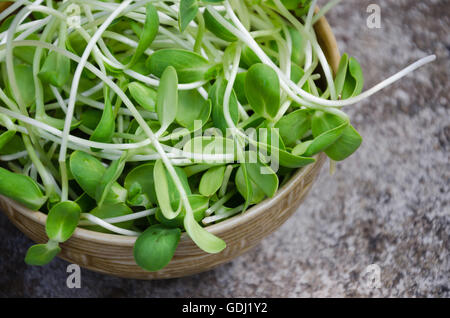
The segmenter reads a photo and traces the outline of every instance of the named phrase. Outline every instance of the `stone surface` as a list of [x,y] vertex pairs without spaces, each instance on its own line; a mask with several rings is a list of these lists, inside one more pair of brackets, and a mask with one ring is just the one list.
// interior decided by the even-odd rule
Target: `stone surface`
[[[449,161],[450,139],[450,83],[450,6],[448,0],[393,0],[375,1],[348,0],[342,2],[327,15],[338,39],[341,50],[355,56],[362,64],[367,82],[365,87],[370,87],[417,59],[434,52],[438,61],[419,70],[415,74],[348,110],[356,127],[364,137],[364,144],[354,156],[339,165],[334,176],[329,176],[326,168],[301,209],[280,229],[247,254],[210,272],[186,278],[163,281],[137,281],[114,278],[82,270],[82,288],[74,291],[66,287],[66,262],[58,260],[43,268],[27,267],[22,260],[31,242],[9,223],[4,215],[0,215],[0,296],[137,297],[218,297],[381,296],[423,296],[450,297],[449,235],[450,231],[450,166]],[[381,289],[367,289],[363,272],[369,264],[377,264],[381,271]],[[366,28],[367,6],[375,2],[381,7],[382,29]]]

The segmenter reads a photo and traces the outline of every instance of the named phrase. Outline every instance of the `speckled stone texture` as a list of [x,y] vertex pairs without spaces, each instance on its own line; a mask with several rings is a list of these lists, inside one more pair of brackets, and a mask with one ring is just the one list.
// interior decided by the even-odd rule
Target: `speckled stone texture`
[[[325,167],[319,180],[298,212],[280,229],[247,254],[212,271],[191,277],[164,281],[137,281],[113,278],[82,269],[82,289],[72,290],[66,287],[66,262],[58,260],[43,268],[26,266],[22,260],[31,242],[9,223],[5,215],[0,216],[0,296],[75,297],[314,297],[381,297],[450,297],[450,283],[449,237],[450,231],[450,166],[449,161],[450,139],[450,56],[450,4],[448,0],[345,0],[327,15],[343,52],[348,52],[361,62],[367,82],[365,87],[370,87],[417,59],[432,53],[437,54],[437,61],[419,70],[413,75],[356,106],[347,109],[355,125],[364,137],[364,144],[356,154],[339,165],[334,176],[330,176]],[[381,270],[381,289],[368,288],[362,273],[369,264],[377,264]],[[371,2],[381,6],[382,29],[366,28],[367,7]]]

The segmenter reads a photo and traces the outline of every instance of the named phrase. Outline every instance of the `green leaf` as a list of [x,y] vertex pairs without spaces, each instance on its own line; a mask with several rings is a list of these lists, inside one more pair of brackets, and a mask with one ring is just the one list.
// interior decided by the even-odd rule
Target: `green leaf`
[[[263,191],[266,196],[271,197],[275,194],[278,189],[279,182],[276,173],[268,166],[264,164],[257,158],[257,154],[253,152],[254,153],[247,153],[247,159],[245,164],[248,174],[249,178]],[[258,160],[248,160],[252,157]]]
[[107,168],[98,185],[96,191],[96,199],[99,206],[103,204],[107,197],[113,185],[121,175],[125,167],[126,162],[128,157],[128,153],[124,151],[124,154],[117,160],[113,161],[109,167]]
[[245,68],[247,68],[247,69],[256,64],[261,63],[261,61],[258,56],[254,53],[252,49],[251,49],[247,46],[245,46],[242,51],[241,58],[242,63]]
[[311,0],[281,0],[281,2],[286,8],[286,9],[290,10],[294,10],[299,8],[299,6],[308,2],[311,2]]
[[170,261],[172,259],[179,242],[181,235],[181,230],[176,228],[167,228],[161,225],[155,225],[150,227],[138,237],[134,246],[133,252],[136,263],[145,270],[154,272],[163,269]]
[[[226,134],[226,129],[229,128],[224,114],[224,96],[227,84],[227,81],[222,78],[218,78],[215,83],[211,88],[209,92],[209,98],[212,103],[212,116],[215,127],[220,129],[225,136]],[[229,112],[232,120],[234,124],[237,124],[239,120],[238,104],[236,96],[233,90],[230,97],[229,106]]]
[[283,4],[290,6],[288,7],[295,5],[292,10],[296,10],[295,11],[296,16],[301,17],[307,15],[312,2],[312,0],[282,0]]
[[165,131],[175,119],[176,117],[178,106],[178,81],[177,74],[176,70],[169,65],[162,75],[160,83],[158,90],[156,107],[159,121],[161,125],[161,130]]
[[344,86],[347,75],[348,68],[349,58],[347,53],[344,53],[341,58],[338,70],[336,74],[335,81],[335,85],[337,95],[341,94]]
[[[222,26],[222,24],[215,19],[208,8],[206,8],[203,15],[205,21],[205,25],[207,29],[219,38],[229,42],[234,42],[238,40],[238,38],[232,33],[229,30]],[[231,23],[233,22],[229,21],[227,21]]]
[[0,194],[10,198],[22,204],[32,210],[39,210],[42,206],[47,201],[47,197],[42,194],[41,190],[34,180],[27,176],[14,173],[0,167]]
[[[291,66],[291,79],[294,83],[298,83],[302,78],[304,75],[305,74],[303,69],[299,66],[296,64],[292,63]],[[310,89],[309,82],[307,81],[303,84],[302,89],[308,92],[312,91]],[[299,108],[301,106],[295,103],[294,105],[298,105]]]
[[[11,14],[3,20],[0,26],[0,32],[3,32],[1,33],[8,31],[9,28],[14,19],[15,19],[16,15],[17,14]],[[20,50],[15,49],[18,51]]]
[[52,208],[49,212],[45,227],[47,235],[50,239],[59,243],[62,243],[66,241],[71,237],[77,226],[80,218],[81,210],[77,203],[69,201],[65,201],[59,203],[52,207]]
[[[74,151],[70,157],[70,170],[75,180],[80,186],[90,197],[94,199],[96,198],[97,186],[106,171],[106,167],[96,158],[88,154],[81,151]],[[127,191],[117,183],[113,183],[104,203],[116,203],[125,202],[127,195]]]
[[245,172],[242,165],[237,171],[235,178],[235,182],[237,190],[248,203],[249,205],[258,203],[262,201],[265,197],[265,193],[261,190],[257,184],[251,180],[248,176],[246,178]]
[[194,124],[195,121],[201,121],[201,126],[204,126],[208,121],[211,114],[211,108],[212,108],[210,100],[206,101],[197,90],[183,90],[178,92],[178,108],[176,118],[177,123],[186,128],[190,131],[193,131],[195,127]]
[[293,62],[299,65],[303,65],[303,63],[305,55],[305,47],[306,43],[300,34],[296,29],[292,27],[288,27],[288,31],[290,35],[292,42],[292,53],[291,58],[292,62]]
[[51,51],[48,55],[38,75],[41,81],[45,83],[50,84],[56,87],[61,87],[65,85],[69,81],[70,77],[70,59],[56,52]]
[[169,189],[169,183],[168,178],[164,164],[161,160],[157,160],[155,164],[154,171],[155,189],[158,202],[161,210],[164,216],[168,219],[173,219],[179,214],[180,210],[176,211],[173,210],[170,197],[170,191],[176,191],[179,196],[179,192],[177,188]]
[[270,146],[266,144],[259,142],[258,146],[262,150],[267,151],[268,155],[270,155],[270,160],[275,160],[283,167],[296,169],[294,168],[300,168],[308,165],[315,162],[315,159],[307,156],[297,156],[287,151],[274,146]]
[[362,143],[362,138],[360,134],[356,130],[353,126],[349,125],[350,126],[346,127],[342,135],[334,144],[327,148],[325,152],[332,160],[338,161],[342,161],[350,156],[359,148]]
[[353,57],[349,58],[347,54],[343,54],[340,62],[338,71],[335,80],[335,85],[337,93],[343,99],[347,99],[356,96],[360,94],[363,88],[364,83],[364,79],[361,67],[357,60]]
[[304,154],[308,150],[309,146],[313,143],[313,140],[310,140],[303,142],[296,145],[292,150],[292,154],[296,156],[300,156]]
[[157,202],[153,174],[154,166],[153,162],[148,164],[144,164],[137,167],[130,171],[126,177],[124,182],[124,186],[128,192],[128,198],[127,203],[135,206],[143,206],[148,208]]
[[221,239],[215,236],[199,225],[195,219],[192,213],[186,213],[184,220],[184,226],[187,233],[199,248],[208,253],[218,253],[225,249],[226,243]]
[[148,87],[138,82],[133,82],[128,84],[128,88],[133,99],[142,107],[146,110],[152,112],[156,112],[156,108],[157,92],[151,88]]
[[348,121],[338,118],[340,124],[330,129],[326,129],[330,126],[328,122],[329,118],[325,113],[320,111],[316,111],[312,119],[312,131],[314,138],[313,142],[310,145],[304,155],[308,156],[312,156],[322,151],[324,151],[338,140],[343,133],[344,129],[349,125]]
[[7,116],[3,114],[0,114],[0,125],[4,126],[6,129],[6,131],[2,133],[0,130],[0,150],[12,140],[16,134],[17,129],[12,120]]
[[43,266],[49,263],[53,260],[56,255],[60,253],[61,249],[55,242],[49,242],[46,244],[39,244],[31,246],[28,250],[25,259],[25,263],[29,265]]
[[84,192],[83,193],[83,194],[78,197],[75,201],[75,203],[77,203],[83,213],[86,213],[90,211],[96,207],[97,205],[96,201]]
[[96,129],[99,123],[102,116],[102,111],[92,108],[88,108],[82,111],[80,118],[82,124],[92,130]]
[[187,27],[192,20],[196,17],[198,10],[198,5],[197,0],[181,0],[180,3],[178,19],[179,27],[181,32],[184,32]]
[[163,73],[168,66],[174,67],[178,75],[179,83],[183,84],[206,80],[211,80],[216,77],[219,70],[218,66],[211,63],[199,54],[190,51],[179,49],[163,49],[155,52],[151,55],[147,61],[148,66],[151,71],[151,73],[158,77],[161,77]]
[[20,64],[14,64],[14,70],[15,74],[17,83],[21,97],[26,107],[29,107],[35,103],[35,88],[34,84],[32,67],[30,65]]
[[245,80],[247,73],[248,72],[242,72],[237,74],[235,82],[233,88],[235,92],[237,98],[239,102],[243,105],[247,105],[248,101],[245,92]]
[[[352,125],[346,126],[341,135],[333,144],[326,148],[325,153],[333,160],[337,161],[341,161],[347,158],[351,155],[358,149],[362,142],[362,138]],[[337,116],[332,114],[321,112],[315,115],[314,125],[313,132],[314,135],[319,135],[325,132],[333,129],[343,124],[343,120]]]
[[[199,195],[189,195],[188,198],[189,201],[194,214],[194,217],[197,222],[200,222],[205,216],[205,212],[209,206],[209,198]],[[176,218],[170,220],[164,217],[164,216],[160,209],[157,210],[156,215],[156,219],[164,225],[168,227],[175,227],[184,228],[184,220],[186,213],[185,207],[183,208]]]
[[315,159],[308,156],[297,156],[293,154],[283,150],[279,150],[279,162],[281,166],[288,168],[300,168],[306,166],[315,162],[316,161]]
[[4,131],[1,135],[0,133],[0,149],[1,149],[6,145],[12,140],[16,133],[16,131],[14,130],[9,130],[5,132]]
[[16,133],[3,147],[0,147],[0,155],[8,155],[20,152],[25,150],[25,146],[24,146],[22,138],[17,134]]
[[210,197],[218,191],[222,184],[226,167],[227,166],[216,166],[218,167],[213,167],[209,169],[206,173],[204,173],[201,179],[199,187],[199,191],[203,196]]
[[276,116],[280,107],[280,85],[278,77],[275,71],[265,64],[255,64],[249,69],[246,77],[245,86],[246,95],[250,105],[257,114],[269,120],[273,120]]
[[99,123],[90,138],[91,142],[92,141],[107,143],[111,142],[115,129],[115,118],[114,113],[110,99],[107,92],[105,95],[105,103],[103,113]]
[[143,29],[139,37],[138,45],[134,54],[128,66],[129,68],[133,66],[140,58],[144,53],[146,49],[150,47],[151,44],[155,38],[158,32],[159,26],[159,20],[158,13],[155,7],[149,2],[146,7],[146,17]]
[[301,109],[290,113],[284,116],[279,120],[275,126],[275,128],[278,128],[280,135],[286,146],[292,146],[300,139],[310,130],[311,124],[311,117],[308,109]]

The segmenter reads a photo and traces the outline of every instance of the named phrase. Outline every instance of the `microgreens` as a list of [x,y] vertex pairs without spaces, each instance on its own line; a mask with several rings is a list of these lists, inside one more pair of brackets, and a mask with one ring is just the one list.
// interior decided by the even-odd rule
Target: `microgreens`
[[[333,162],[346,159],[360,147],[362,139],[341,107],[356,104],[436,58],[432,56],[422,59],[367,91],[362,92],[364,81],[361,67],[355,58],[343,55],[335,77],[314,32],[314,24],[340,0],[332,1],[315,13],[316,0],[180,0],[174,1],[152,0],[101,1],[83,0],[54,1],[50,0],[18,0],[0,15],[0,193],[28,207],[48,214],[46,229],[48,243],[31,246],[24,260],[30,265],[46,265],[62,250],[58,245],[69,239],[78,226],[95,231],[138,237],[134,249],[135,262],[145,270],[156,271],[165,267],[172,259],[183,231],[206,253],[220,253],[226,246],[225,242],[207,231],[204,226],[225,220],[274,195],[296,169],[315,163],[315,155],[324,152]],[[68,6],[78,7],[81,16],[72,16]]]

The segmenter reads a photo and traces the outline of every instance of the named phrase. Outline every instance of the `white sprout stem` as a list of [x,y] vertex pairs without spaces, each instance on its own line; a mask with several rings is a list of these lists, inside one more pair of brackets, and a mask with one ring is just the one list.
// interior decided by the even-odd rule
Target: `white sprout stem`
[[[233,33],[243,42],[248,45],[261,60],[265,64],[271,67],[277,74],[281,80],[280,83],[281,87],[288,95],[291,99],[300,104],[313,109],[317,109],[332,113],[348,121],[348,116],[343,112],[337,109],[324,107],[323,105],[309,102],[305,99],[301,98],[295,93],[293,92],[288,84],[292,83],[293,87],[296,91],[300,90],[299,95],[308,95],[317,98],[319,98],[302,90],[294,83],[290,79],[286,79],[282,72],[262,50],[252,38],[234,27],[212,8],[211,9],[211,13],[220,24]],[[240,27],[243,28],[239,21],[233,21],[236,25],[240,24]],[[231,9],[231,14],[233,14]]]
[[[77,94],[77,100],[84,103],[88,106],[90,106],[97,109],[102,110],[104,109],[104,103],[102,103],[93,99],[86,97],[81,94]],[[143,118],[148,119],[157,120],[158,118],[156,113],[151,112],[144,110],[140,110],[139,112]],[[119,108],[119,114],[123,115],[132,116],[132,113],[126,108]],[[58,103],[47,104],[47,109],[52,109],[54,105],[58,105]],[[102,79],[106,78],[105,74],[100,73],[102,74],[100,78]],[[87,67],[89,70],[91,65],[87,64]],[[67,99],[63,101],[65,101],[66,104],[68,101],[68,99]]]
[[206,225],[228,218],[237,214],[238,213],[243,211],[244,207],[244,205],[241,205],[237,207],[222,213],[207,217],[202,220],[202,222],[205,226]]
[[286,64],[286,75],[289,79],[291,76],[291,66],[292,64],[291,59],[293,47],[292,46],[292,39],[289,31],[285,25],[283,25],[283,31],[285,35],[286,39],[287,54],[286,55],[287,59]]
[[[229,23],[219,14],[212,9],[211,12],[219,23],[237,36],[252,49],[263,62],[273,68],[277,73],[281,80],[281,86],[293,100],[300,104],[313,109],[317,109],[334,114],[344,119],[348,120],[348,117],[345,113],[333,107],[341,107],[357,103],[366,98],[369,97],[389,85],[405,76],[416,69],[435,60],[437,56],[433,55],[424,58],[414,63],[398,73],[358,96],[344,100],[327,100],[308,93],[303,90],[290,80],[285,77],[279,69],[267,56],[259,47],[253,39],[242,32],[243,27],[240,25],[242,31],[238,30]],[[233,19],[234,23],[239,26],[240,22]],[[227,9],[230,15],[234,15],[232,11],[228,10],[228,5]],[[290,89],[292,88],[295,92],[295,93]]]
[[249,117],[248,113],[246,111],[239,101],[237,102],[238,104],[238,109],[239,113],[243,120],[247,120]]
[[[310,28],[305,30],[305,27],[301,25],[298,19],[289,12],[282,4],[279,0],[274,0],[275,3],[278,9],[298,31],[302,34],[306,35],[309,44],[311,42],[312,47],[315,51],[320,62],[327,81],[328,86],[330,90],[332,100],[338,99],[335,88],[333,75],[328,63],[328,61],[325,56],[315,37],[315,33],[310,30]],[[309,97],[317,97],[304,91],[299,89],[297,93],[303,97],[300,92],[304,94],[306,99]],[[308,16],[312,16],[313,11],[314,13],[315,6],[311,5],[309,9]],[[293,82],[288,79],[290,78],[286,78],[288,85],[292,86]]]
[[[121,34],[116,33],[111,31],[105,31],[102,36],[103,37],[112,39],[127,45],[133,48],[137,48],[138,44],[139,43]],[[148,49],[144,51],[145,54],[150,55],[154,52],[152,49]]]
[[57,88],[51,85],[50,86],[50,90],[51,88],[52,92],[57,100],[58,103],[60,107],[63,111],[65,113],[67,113],[67,106],[64,101],[60,93]]
[[0,21],[4,20],[7,17],[12,13],[23,5],[27,2],[29,2],[26,0],[17,0],[7,8],[3,10],[4,11],[0,13]]
[[[20,110],[22,113],[27,114],[26,106],[23,101],[22,97],[17,84],[14,68],[13,59],[13,40],[16,28],[31,12],[26,7],[21,10],[13,20],[9,29],[8,30],[6,40],[6,64],[7,74],[9,78],[11,90],[16,99],[18,105],[12,107],[13,109]],[[54,196],[54,192],[56,189],[54,185],[56,183],[52,175],[42,163],[38,155],[32,145],[29,136],[23,135],[23,141],[30,158],[33,162],[41,177],[45,187],[47,196]],[[1,100],[8,99],[1,89]],[[37,0],[34,4],[40,4],[43,0]],[[13,105],[13,102],[8,102],[7,105]],[[29,131],[30,137],[34,138]]]
[[[336,107],[341,107],[355,104],[369,97],[407,75],[417,69],[435,60],[437,56],[431,55],[423,58],[412,64],[394,75],[378,84],[372,88],[357,96],[343,100],[329,100],[318,97],[308,93],[302,90],[291,81],[286,79],[276,66],[268,58],[263,56],[265,53],[260,50],[258,51],[260,52],[254,51],[260,59],[264,58],[265,62],[270,62],[269,66],[275,66],[277,73],[281,73],[282,77],[297,94],[313,103],[323,106]],[[222,19],[220,23],[234,33],[230,26],[222,22],[227,22]],[[303,103],[307,106],[311,103]],[[234,30],[239,32],[235,35],[237,35],[241,32]],[[219,20],[217,16],[214,17]],[[247,38],[245,42],[249,41]],[[274,0],[275,2],[280,0]],[[233,22],[237,22],[234,19]],[[297,102],[299,102],[297,97]]]
[[[129,221],[143,218],[149,216],[156,214],[157,208],[152,208],[154,209],[151,209],[126,215],[117,217],[108,218],[102,219],[103,221],[108,223],[113,224]],[[94,224],[91,220],[82,221],[84,220],[80,221],[78,225],[82,226],[86,226]],[[82,216],[84,217],[84,213]]]
[[223,181],[219,191],[219,197],[221,197],[225,196],[229,181],[230,181],[230,177],[233,170],[233,165],[228,165],[225,170]]
[[202,87],[199,87],[197,90],[204,99],[207,100],[209,96],[208,92]]
[[[124,67],[123,66],[110,52],[103,40],[101,36],[98,41],[101,51],[99,49],[97,53],[100,58],[110,65],[118,65],[122,68]],[[94,22],[94,18],[93,16],[89,6],[88,5],[84,5],[83,7],[87,17],[90,22]],[[105,57],[102,53],[103,50],[107,57]],[[94,31],[98,30],[97,29],[94,25]],[[83,30],[84,31],[83,29],[79,28],[79,30]],[[89,36],[89,34],[86,35]]]
[[[89,89],[88,89],[80,94],[81,95],[85,97],[88,97],[98,92],[103,89],[104,85],[103,80],[96,85]],[[112,79],[112,77],[109,78]]]
[[[44,103],[44,94],[42,85],[39,77],[38,76],[39,70],[40,72],[42,53],[43,55],[43,49],[38,47],[35,51],[32,68],[33,70],[33,80],[35,88],[36,106],[36,117],[41,119],[46,117]],[[55,17],[59,17],[58,14],[64,15],[59,12],[55,10],[50,8],[52,11],[54,17],[51,19],[39,39],[44,42],[46,41],[50,34],[56,26],[56,22]],[[62,46],[61,42],[65,44],[66,31],[65,18],[61,23],[59,34],[60,34],[59,42],[59,46]]]
[[[281,86],[288,94],[291,98],[295,98],[299,100],[301,104],[308,105],[309,103],[305,100],[300,99],[290,90],[290,85],[293,85],[298,94],[303,98],[308,95],[310,95],[316,98],[316,96],[314,96],[304,91],[289,79],[285,77],[283,73],[272,61],[264,52],[258,45],[254,39],[250,36],[245,28],[237,18],[228,2],[225,0],[225,5],[228,14],[231,19],[238,29],[234,27],[227,21],[222,17],[215,12],[211,12],[217,20],[226,28],[233,32],[245,43],[246,43],[261,60],[265,64],[269,66],[276,72],[279,77],[281,81]],[[276,4],[277,0],[274,0]]]
[[[308,69],[311,66],[313,58],[312,45],[310,40],[308,40],[306,45],[305,60],[305,65],[304,69]],[[305,25],[306,25],[305,29],[308,31],[312,30],[311,29],[311,25],[313,13],[316,6],[316,0],[314,0],[310,5]]]
[[319,11],[313,18],[312,20],[312,24],[314,24],[322,17],[331,9],[338,4],[342,0],[333,0],[324,5]]
[[[109,160],[117,160],[122,156],[123,152],[110,150],[111,151],[104,150],[101,152],[95,152],[91,151],[92,147],[88,147],[80,146],[79,144],[69,143],[70,149],[83,151],[93,156]],[[129,158],[128,161],[133,162],[144,162],[153,161],[161,159],[161,156],[158,154],[152,154],[148,155],[135,155]],[[192,163],[191,159],[180,158],[180,156],[171,153],[167,153],[167,157],[171,159],[171,162],[175,165],[191,165]],[[55,136],[44,131],[39,132],[42,136],[42,137],[59,145],[61,143],[61,139]],[[19,132],[26,134],[28,134],[28,132],[25,128],[21,127],[17,127]]]
[[232,68],[224,95],[223,107],[224,109],[224,114],[227,124],[232,130],[232,131],[236,131],[238,130],[233,121],[229,110],[229,106],[231,94],[238,71],[241,54],[241,50],[242,50],[240,45],[239,44],[236,48],[236,52],[233,60],[233,64]]
[[115,233],[124,235],[129,236],[138,236],[142,233],[138,232],[129,230],[118,227],[111,224],[102,219],[95,216],[91,214],[84,213],[83,212],[82,217],[90,221],[95,224]]
[[315,9],[317,4],[317,0],[313,0],[310,4],[309,10],[308,11],[307,18],[305,24],[305,26],[306,30],[310,30],[312,25],[312,20],[314,12]]
[[[129,69],[128,69],[123,72],[136,80],[154,87],[158,87],[160,82],[159,79],[156,79],[148,77]],[[190,90],[199,88],[205,85],[209,81],[197,81],[199,82],[195,82],[186,84],[178,84],[178,89],[181,90]]]
[[52,8],[40,5],[30,5],[29,7],[28,5],[28,9],[32,11],[44,13],[50,15],[52,15],[62,20],[66,20],[66,16],[60,12]]
[[70,131],[75,105],[78,87],[82,72],[91,53],[91,52],[100,36],[113,21],[133,0],[126,0],[117,7],[113,12],[105,21],[95,33],[87,45],[73,77],[71,90],[67,110],[62,139],[59,156],[59,162],[61,167],[62,183],[62,201],[67,200],[68,190],[68,185],[66,165],[66,158],[68,138]]
[[[151,143],[149,140],[144,140],[140,142],[136,143],[122,144],[113,144],[97,142],[88,140],[68,134],[67,136],[67,140],[85,147],[91,147],[105,150],[109,149],[114,150],[119,150],[134,149],[141,148],[147,146]],[[2,113],[43,130],[44,130],[58,137],[61,137],[61,144],[62,142],[63,132],[53,127],[35,119],[31,118],[19,113],[17,113],[0,106],[0,113]]]
[[221,198],[205,211],[205,215],[208,216],[210,216],[211,215],[221,207],[236,194],[236,191],[234,190],[225,195]]
[[[83,149],[96,148],[104,150],[125,150],[138,149],[150,145],[151,141],[147,139],[137,143],[111,144],[91,141],[71,135],[69,135],[68,140],[76,145],[83,147]],[[211,155],[186,152],[166,145],[162,145],[163,149],[168,152],[166,155],[171,156],[175,156],[187,159],[191,159],[197,161],[218,161],[216,160],[232,162],[235,155],[231,154],[211,154]],[[4,114],[40,129],[47,131],[57,137],[62,137],[62,132],[59,130],[51,126],[29,117],[12,111],[0,106],[0,114]],[[62,143],[62,139],[57,139],[53,138],[52,140],[58,143]],[[119,155],[123,152],[115,152],[114,155]],[[162,156],[156,156],[157,160]]]
[[410,73],[423,66],[436,60],[436,55],[432,55],[422,58],[390,77],[376,85],[370,89],[366,91],[361,94],[351,98],[340,101],[336,101],[327,106],[341,107],[357,103],[371,96],[390,85],[404,77]]
[[[103,50],[107,55],[107,57],[102,54],[99,49],[95,46],[93,47],[94,53],[98,59],[99,58],[108,64],[118,69],[124,69],[125,74],[139,81],[147,84],[151,86],[158,87],[160,82],[159,79],[156,79],[145,76],[134,71],[129,69],[125,69],[126,66],[120,63],[110,52],[100,37],[99,39],[99,43]],[[123,43],[128,44],[133,47],[137,47],[138,43],[123,36],[115,34],[114,32],[105,31],[103,35],[107,34],[109,37],[122,42]],[[179,84],[178,87],[179,90],[190,90],[195,89],[204,85],[208,82],[206,81],[200,81],[192,83],[184,84]],[[61,19],[65,20],[66,17],[62,14],[55,10],[49,11],[57,17]],[[90,39],[89,34],[85,30],[80,28],[81,29],[77,29],[85,39]],[[146,54],[150,54],[154,51],[150,50],[146,50]],[[103,64],[98,63],[101,68]]]
[[[15,29],[15,33],[19,32],[23,32],[15,38],[17,39],[15,40],[20,40],[25,39],[32,34],[43,27],[48,24],[48,23],[51,19],[51,15],[41,20],[34,21],[18,26],[16,30]],[[7,31],[4,31],[4,32],[0,34],[0,44],[4,44],[6,41]],[[4,57],[4,52],[1,52],[0,57],[0,61],[3,61]]]
[[26,151],[22,151],[13,154],[7,155],[1,155],[0,157],[0,161],[11,161],[26,157],[27,155],[28,157],[28,152]]
[[[12,45],[16,28],[23,20],[27,16],[31,13],[25,6],[17,15],[12,22],[8,30],[6,38],[6,60],[5,58],[7,73],[9,78],[11,90],[16,100],[20,110],[25,113],[26,111],[26,106],[25,106],[19,89],[17,83],[14,69],[13,56],[13,45]],[[34,3],[37,5],[39,4],[44,0],[38,0]]]

